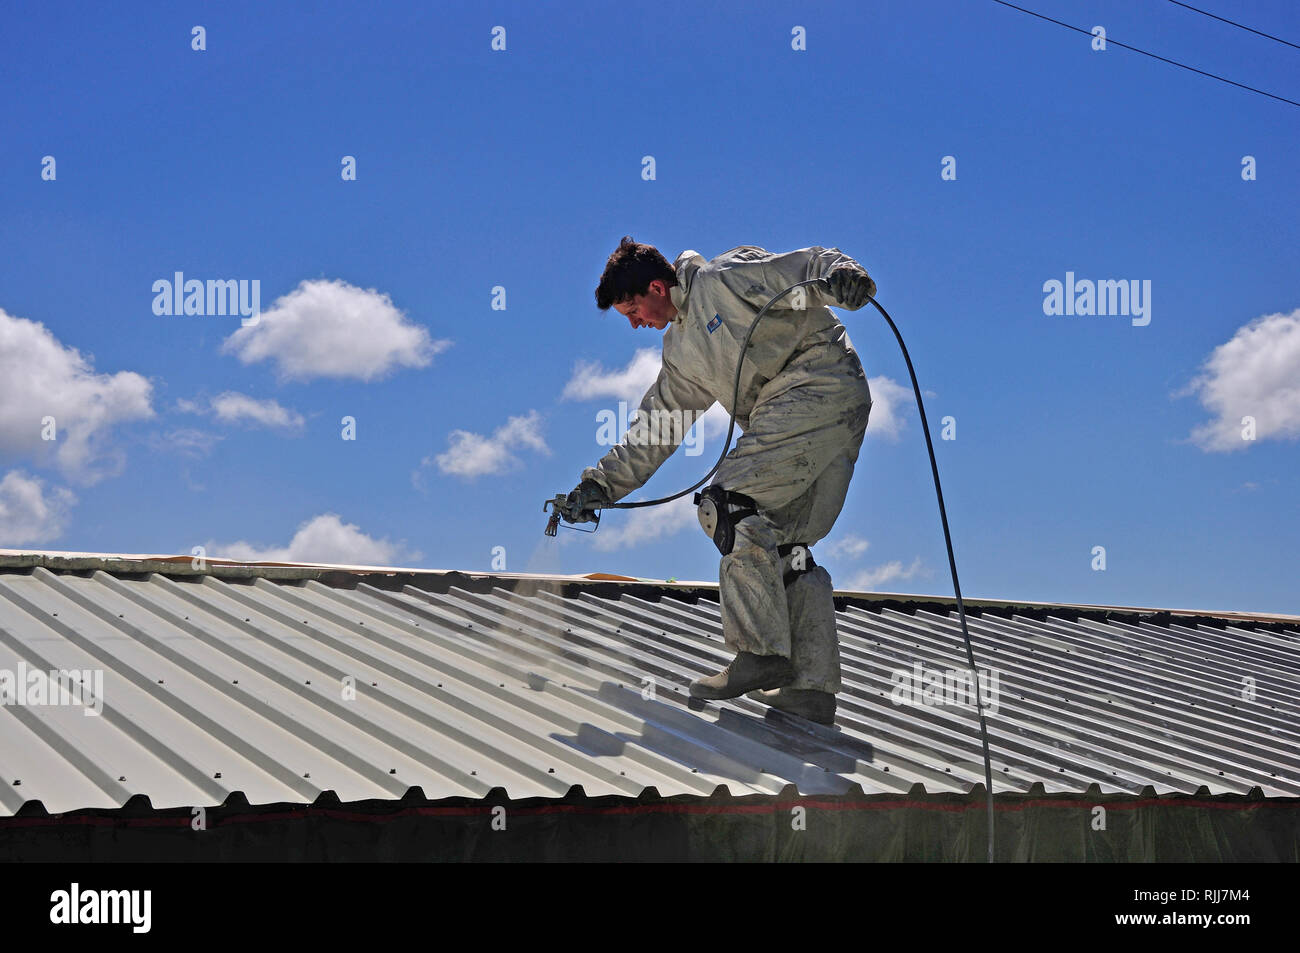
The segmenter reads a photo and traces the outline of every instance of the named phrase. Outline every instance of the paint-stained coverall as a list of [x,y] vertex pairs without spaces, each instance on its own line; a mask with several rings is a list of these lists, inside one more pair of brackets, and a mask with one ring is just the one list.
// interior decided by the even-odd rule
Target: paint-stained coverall
[[[839,692],[840,668],[830,574],[820,565],[794,576],[788,588],[782,581],[800,555],[797,549],[781,557],[777,548],[785,544],[813,545],[827,535],[842,508],[865,431],[872,403],[867,378],[845,328],[826,304],[840,305],[820,282],[790,292],[769,309],[752,336],[743,368],[737,407],[731,408],[737,364],[746,333],[760,308],[774,295],[797,281],[823,276],[837,266],[862,267],[835,248],[812,247],[778,255],[754,246],[740,246],[707,261],[695,251],[683,251],[674,264],[678,284],[669,291],[677,314],[664,333],[662,368],[638,408],[643,420],[674,411],[702,413],[716,401],[735,414],[743,433],[714,476],[713,484],[753,498],[759,515],[737,522],[734,548],[721,559],[719,578],[724,640],[734,651],[790,657],[796,676],[789,688]],[[641,487],[676,449],[680,430],[656,441],[624,441],[581,476],[599,483],[612,503]]]

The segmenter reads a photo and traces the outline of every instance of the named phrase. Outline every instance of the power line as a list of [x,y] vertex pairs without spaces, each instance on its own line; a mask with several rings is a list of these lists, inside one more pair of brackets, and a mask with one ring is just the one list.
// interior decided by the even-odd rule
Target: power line
[[1168,0],[1176,5],[1201,14],[1224,23],[1229,24],[1260,36],[1268,38],[1296,49],[1300,49],[1299,45],[1265,32],[1257,30],[1245,25],[1217,15],[1182,2],[1178,0]]
[[[1175,61],[1107,37],[1106,42],[1160,61],[1239,88],[1265,96],[1269,98],[1295,106],[1300,107],[1300,102],[1267,92],[1197,68],[1181,62]],[[996,3],[1067,28],[1090,37],[1094,36],[1092,32],[1002,0],[992,0]]]

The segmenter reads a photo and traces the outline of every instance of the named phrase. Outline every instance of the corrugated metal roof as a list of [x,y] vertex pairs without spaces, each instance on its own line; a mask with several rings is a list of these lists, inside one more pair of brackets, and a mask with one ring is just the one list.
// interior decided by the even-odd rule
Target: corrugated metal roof
[[[175,575],[122,570],[53,571],[41,565],[0,573],[0,671],[97,670],[103,673],[103,714],[87,717],[82,707],[9,704],[0,709],[0,813],[39,800],[50,812],[123,805],[132,795],[145,794],[156,808],[219,803],[238,790],[252,803],[309,802],[328,789],[344,801],[399,797],[417,785],[427,797],[482,796],[501,786],[513,797],[562,796],[577,784],[587,793],[636,795],[651,786],[663,794],[776,793],[792,782],[805,794],[864,792],[967,791],[984,777],[974,708],[947,704],[894,704],[906,676],[965,668],[956,612],[847,599],[839,617],[845,687],[834,729],[784,717],[747,698],[690,709],[685,685],[727,662],[716,601],[614,582],[583,588],[569,579],[422,579],[334,573],[332,581]],[[1300,794],[1300,625],[1171,621],[1009,609],[967,617],[978,663],[997,676],[997,709],[989,718],[996,791],[1082,792],[1094,783],[1107,792],[1180,792]]]

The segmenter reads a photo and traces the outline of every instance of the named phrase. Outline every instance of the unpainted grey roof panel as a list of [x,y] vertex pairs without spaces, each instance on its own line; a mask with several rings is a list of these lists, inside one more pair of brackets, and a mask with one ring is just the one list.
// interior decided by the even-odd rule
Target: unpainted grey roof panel
[[[956,613],[848,605],[838,612],[844,684],[837,724],[831,729],[780,715],[747,698],[691,708],[685,686],[727,662],[716,601],[648,597],[615,586],[574,594],[558,585],[384,589],[362,576],[343,589],[314,580],[53,571],[41,565],[0,575],[0,672],[77,670],[102,679],[102,712],[26,699],[0,708],[0,814],[38,800],[51,812],[122,806],[131,795],[146,794],[156,808],[219,803],[238,790],[252,803],[309,802],[328,789],[344,800],[398,798],[415,786],[428,797],[481,796],[500,786],[513,797],[562,796],[577,784],[588,794],[710,794],[722,784],[735,793],[776,793],[793,782],[803,794],[905,792],[918,782],[931,791],[965,791],[984,780],[976,715],[962,679],[965,657]],[[967,618],[977,660],[986,672],[995,791],[1082,792],[1094,783],[1107,792],[1197,792],[1300,796],[1300,628],[1115,621],[1068,614],[1033,618],[1010,611]]]

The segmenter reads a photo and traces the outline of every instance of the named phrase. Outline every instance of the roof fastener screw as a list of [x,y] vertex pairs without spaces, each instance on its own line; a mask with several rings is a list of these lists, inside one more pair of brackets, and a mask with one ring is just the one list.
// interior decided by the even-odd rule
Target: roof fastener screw
[[239,684],[238,679],[234,679],[236,680],[233,680],[233,684]]
[[13,783],[16,786],[21,785],[22,782],[21,779],[15,779]]
[[554,768],[549,768],[547,772],[552,774],[555,773],[554,770]]
[[118,781],[121,782],[127,781],[126,780],[125,776],[119,776]]
[[310,778],[310,774],[309,772],[304,774],[304,778]]
[[471,773],[471,776],[476,776],[476,771],[473,770],[469,773]]
[[214,777],[215,779],[219,779],[223,776],[221,772],[215,772]]
[[396,769],[394,768],[392,770],[391,768],[389,774],[396,774]]

